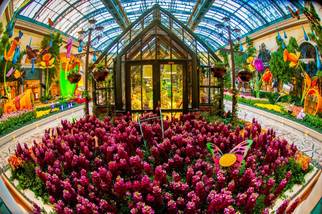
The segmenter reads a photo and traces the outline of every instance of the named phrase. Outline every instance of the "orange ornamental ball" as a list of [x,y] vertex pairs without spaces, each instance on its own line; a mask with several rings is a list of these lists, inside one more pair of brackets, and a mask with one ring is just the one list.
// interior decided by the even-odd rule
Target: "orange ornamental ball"
[[237,156],[236,155],[231,153],[226,153],[228,154],[224,154],[220,159],[219,162],[220,166],[225,167],[229,167],[233,165],[237,160]]

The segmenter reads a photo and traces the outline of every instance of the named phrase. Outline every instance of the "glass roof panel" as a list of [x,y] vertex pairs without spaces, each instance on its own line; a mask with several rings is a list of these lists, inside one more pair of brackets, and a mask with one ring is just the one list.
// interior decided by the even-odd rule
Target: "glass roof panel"
[[[195,27],[194,32],[201,37],[215,48],[227,44],[227,29],[217,29],[215,25],[223,22],[223,17],[230,17],[230,27],[240,29],[240,34],[232,33],[232,38],[242,37],[250,33],[290,16],[289,7],[293,10],[297,9],[291,0],[215,0],[207,11],[199,7],[200,11],[205,11],[205,13]],[[30,18],[42,23],[47,24],[49,17],[54,23],[54,28],[76,38],[77,32],[82,29],[87,30],[88,26],[88,20],[92,18],[96,19],[99,26],[105,27],[101,39],[97,39],[99,34],[98,32],[93,32],[93,46],[101,49],[105,47],[123,31],[115,18],[115,13],[110,13],[109,9],[104,5],[103,0],[32,0],[19,14]],[[133,22],[145,11],[151,8],[153,5],[158,4],[163,8],[169,11],[178,19],[188,26],[188,21],[197,3],[201,4],[207,1],[191,0],[120,0],[120,4],[129,20]],[[15,11],[23,4],[24,0],[13,0]],[[304,5],[304,0],[299,0],[300,5]]]

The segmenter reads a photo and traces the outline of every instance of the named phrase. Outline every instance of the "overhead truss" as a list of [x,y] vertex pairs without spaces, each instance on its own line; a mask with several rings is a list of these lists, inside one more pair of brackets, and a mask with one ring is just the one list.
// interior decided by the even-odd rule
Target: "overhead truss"
[[197,0],[196,5],[195,5],[192,13],[189,18],[188,23],[191,29],[194,30],[198,24],[199,24],[201,20],[211,7],[214,1],[215,0]]
[[130,24],[130,22],[119,0],[102,0],[103,3],[107,8],[110,13],[115,19],[115,20],[120,26],[123,30]]

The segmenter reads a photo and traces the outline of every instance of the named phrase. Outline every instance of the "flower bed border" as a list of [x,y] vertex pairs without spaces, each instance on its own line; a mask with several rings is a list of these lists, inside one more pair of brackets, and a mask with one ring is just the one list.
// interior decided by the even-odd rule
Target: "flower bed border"
[[[242,99],[238,99],[238,103],[240,103],[246,106],[253,107],[253,108],[268,112],[292,121],[299,124],[304,126],[317,132],[321,134],[322,134],[322,127],[318,128],[319,127],[316,127],[310,123],[306,122],[303,120],[296,119],[296,118],[286,114],[281,113],[271,110],[270,110],[256,106],[250,103],[247,103],[240,100]],[[227,95],[225,95],[224,98],[226,100],[231,101],[231,96]],[[258,101],[258,103],[265,103],[262,101]],[[243,98],[246,99],[248,98]]]
[[[19,123],[7,129],[0,133],[0,139],[13,132],[19,129],[25,127],[23,126],[29,125],[40,120],[54,115],[58,113],[64,112],[68,110],[73,109],[77,107],[82,105],[83,104],[78,104],[74,102],[73,101],[73,106],[69,108],[65,108],[64,110],[51,112],[48,114],[38,118],[36,118],[36,111],[43,111],[47,109],[48,109],[52,108],[49,106],[37,108],[37,107],[33,110],[21,115],[14,117],[14,118],[18,119],[21,117],[25,117],[23,116],[29,114],[33,113],[33,115],[32,119],[22,123]],[[5,120],[4,123],[6,122]],[[2,123],[1,121],[0,124]]]

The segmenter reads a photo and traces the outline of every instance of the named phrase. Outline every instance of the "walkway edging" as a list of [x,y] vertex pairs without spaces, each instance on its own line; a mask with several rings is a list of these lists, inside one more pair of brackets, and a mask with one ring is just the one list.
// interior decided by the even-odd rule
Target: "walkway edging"
[[0,147],[6,144],[17,137],[18,137],[34,129],[36,125],[36,127],[38,127],[43,125],[47,123],[56,119],[58,119],[67,115],[72,114],[80,110],[85,106],[82,105],[59,113],[57,113],[55,114],[39,120],[27,125],[20,128],[0,138]]
[[[238,102],[238,106],[242,109],[246,111],[250,111],[254,113],[273,120],[284,125],[286,125],[299,131],[313,138],[322,143],[321,138],[322,140],[322,134],[301,124],[295,122],[286,118],[282,117],[266,111],[259,109],[239,103]],[[227,100],[224,102],[231,105],[231,101]]]

